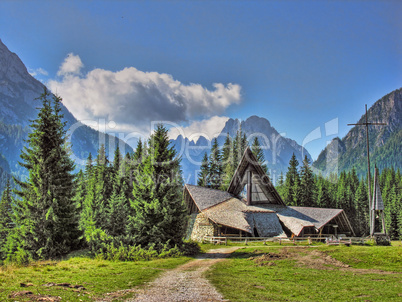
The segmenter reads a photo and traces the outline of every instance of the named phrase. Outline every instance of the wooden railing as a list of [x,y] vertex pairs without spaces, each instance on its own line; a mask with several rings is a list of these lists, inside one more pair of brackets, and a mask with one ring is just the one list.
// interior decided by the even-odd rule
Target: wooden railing
[[332,235],[325,237],[295,237],[291,238],[285,237],[236,237],[232,236],[228,237],[220,236],[203,236],[203,242],[211,243],[216,244],[223,244],[227,245],[229,239],[232,242],[242,242],[245,244],[252,242],[262,242],[265,244],[268,242],[279,242],[279,244],[286,243],[293,243],[294,245],[305,242],[311,245],[313,241],[324,242],[329,245],[338,245],[342,244],[346,245],[359,244],[363,244],[371,239],[364,237],[341,237],[337,238]]

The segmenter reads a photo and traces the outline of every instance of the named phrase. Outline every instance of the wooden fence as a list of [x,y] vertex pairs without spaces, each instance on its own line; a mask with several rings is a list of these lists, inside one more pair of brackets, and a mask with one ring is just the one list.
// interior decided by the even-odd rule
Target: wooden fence
[[262,242],[265,244],[269,242],[279,242],[279,244],[286,243],[292,243],[295,245],[299,243],[306,243],[310,245],[313,241],[326,243],[328,245],[344,245],[363,244],[368,241],[373,239],[366,237],[342,237],[336,238],[335,236],[327,237],[295,237],[291,238],[285,237],[237,237],[203,236],[203,242],[211,243],[216,244],[223,244],[227,245],[228,241],[242,243],[246,244],[254,242]]

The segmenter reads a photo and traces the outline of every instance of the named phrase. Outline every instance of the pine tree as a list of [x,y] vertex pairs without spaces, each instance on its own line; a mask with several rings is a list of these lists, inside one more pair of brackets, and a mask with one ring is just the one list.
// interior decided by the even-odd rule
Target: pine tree
[[347,176],[345,171],[342,171],[339,176],[338,183],[337,182],[336,201],[336,208],[342,209],[346,207],[347,199],[348,199],[347,194]]
[[361,180],[355,194],[356,219],[353,224],[353,228],[358,236],[367,236],[369,233],[369,207],[367,189],[365,180]]
[[86,163],[84,177],[85,175],[85,181],[88,181],[92,174],[93,170],[93,164],[92,155],[93,154],[89,153]]
[[248,143],[246,134],[244,132],[240,132],[241,137],[240,154],[239,160],[240,162],[241,158],[243,155],[245,151],[249,145]]
[[258,162],[261,166],[266,174],[268,173],[268,168],[265,162],[265,157],[262,149],[257,136],[256,136],[253,141],[251,148],[251,150],[256,157],[258,161]]
[[122,157],[120,151],[119,145],[118,144],[115,150],[114,156],[113,165],[112,169],[114,174],[119,177],[123,176],[119,173],[122,171],[120,171],[122,163]]
[[315,198],[315,187],[314,176],[312,171],[310,167],[310,162],[306,154],[305,157],[303,161],[303,164],[300,171],[300,196],[299,205],[308,207],[310,206],[314,206]]
[[9,251],[9,257],[12,261],[16,246],[32,258],[48,258],[57,257],[66,253],[75,248],[79,238],[77,210],[73,200],[74,194],[74,165],[69,156],[66,140],[65,124],[62,120],[61,107],[61,99],[56,96],[52,97],[46,89],[39,99],[43,102],[37,118],[31,124],[32,131],[29,135],[27,140],[28,146],[24,148],[21,154],[22,161],[20,165],[28,170],[29,174],[26,182],[16,180],[21,189],[15,193],[21,198],[16,201],[16,219],[19,223],[17,233],[18,242],[10,245],[14,249]]
[[112,183],[107,172],[107,166],[108,162],[105,151],[104,145],[101,145],[98,151],[95,163],[95,166],[89,165],[89,159],[87,166],[91,168],[86,170],[91,171],[86,177],[86,194],[83,202],[80,220],[80,229],[84,231],[85,236],[88,241],[92,233],[97,229],[104,229],[106,225],[106,209],[108,205],[108,200],[110,197],[109,188]]
[[130,234],[133,238],[135,244],[145,247],[154,245],[159,249],[165,244],[169,242],[170,245],[180,244],[184,235],[186,220],[186,209],[182,199],[182,183],[180,167],[180,158],[176,158],[176,152],[173,147],[169,146],[168,130],[161,124],[159,124],[149,140],[149,148],[148,153],[139,168],[141,178],[136,180],[133,184],[133,199],[130,203],[134,214],[130,217],[129,226],[129,230]]
[[135,150],[134,154],[133,159],[135,162],[135,164],[139,164],[141,163],[144,156],[145,151],[145,147],[142,143],[141,137],[137,144],[136,150]]
[[125,194],[125,182],[121,185],[116,178],[114,187],[113,192],[108,203],[108,206],[106,210],[107,214],[106,217],[107,221],[105,229],[108,234],[114,237],[122,236],[126,235],[126,231],[128,215],[128,206]]
[[222,164],[224,168],[227,164],[233,164],[232,161],[232,141],[228,132],[227,135],[225,139],[225,141],[222,148]]
[[222,161],[218,143],[216,137],[213,142],[209,159],[208,170],[208,181],[209,187],[213,188],[214,189],[219,189],[222,183]]
[[208,181],[209,169],[208,156],[206,152],[205,152],[203,157],[200,169],[200,173],[199,171],[198,176],[197,184],[198,186],[207,187],[209,186]]
[[297,168],[299,164],[294,153],[293,154],[289,162],[288,170],[286,174],[286,177],[284,191],[284,198],[285,204],[290,205],[298,205],[299,193],[299,185],[300,179],[299,174]]
[[234,169],[233,170],[235,171],[243,154],[242,151],[242,144],[241,140],[242,134],[241,130],[242,129],[238,130],[235,137],[233,141],[232,147],[233,161],[233,165]]
[[278,180],[278,187],[280,187],[284,185],[284,176],[282,171],[281,173]]
[[327,185],[327,181],[321,176],[319,176],[316,181],[316,187],[317,191],[315,205],[321,208],[330,208],[331,206],[331,201],[328,190]]
[[86,187],[87,185],[84,174],[81,169],[77,175],[77,177],[75,183],[75,188],[76,186],[75,192],[74,201],[76,205],[78,212],[81,212],[84,201],[86,194]]
[[228,188],[231,180],[233,176],[235,170],[234,165],[234,157],[233,142],[228,132],[222,149],[222,180],[220,188],[221,190],[226,191]]
[[284,180],[285,182],[283,173],[282,171],[278,179],[278,183],[276,187],[276,189],[278,193],[282,198],[283,199],[284,199],[285,185]]
[[11,189],[10,181],[11,180],[7,179],[6,186],[2,194],[0,202],[0,260],[5,258],[6,254],[6,242],[8,237],[10,233],[14,227],[14,224],[12,218],[13,212],[12,208],[13,200]]

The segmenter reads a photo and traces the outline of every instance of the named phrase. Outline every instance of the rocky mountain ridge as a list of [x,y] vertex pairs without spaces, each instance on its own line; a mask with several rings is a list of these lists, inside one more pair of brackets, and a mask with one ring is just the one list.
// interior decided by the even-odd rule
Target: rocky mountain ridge
[[[30,121],[36,117],[38,111],[37,107],[41,105],[39,100],[35,100],[44,92],[45,86],[29,74],[24,64],[17,55],[9,50],[0,39],[0,152],[8,162],[10,169],[10,173],[23,177],[24,171],[18,166],[20,151],[25,144],[24,139],[26,139],[28,134]],[[96,154],[101,143],[105,144],[107,153],[113,154],[115,147],[118,143],[123,152],[131,152],[132,148],[117,138],[100,132],[80,123],[69,111],[63,104],[62,112],[67,123],[66,128],[75,130],[70,132],[71,136],[69,140],[71,144],[72,153],[78,168],[83,164],[89,153]]]
[[[381,169],[387,167],[402,168],[401,153],[402,155],[402,87],[386,95],[377,101],[368,109],[367,116],[369,122],[386,123],[386,126],[369,126],[370,159],[372,164],[376,164]],[[324,176],[328,176],[331,173],[337,173],[350,170],[354,167],[358,175],[365,176],[367,171],[366,130],[364,126],[354,126],[342,139],[336,138],[322,151],[312,166],[321,171]],[[365,113],[357,123],[364,123],[366,118]]]
[[[281,136],[277,130],[272,126],[268,120],[262,117],[252,116],[242,121],[238,119],[229,119],[221,132],[217,137],[219,146],[222,147],[228,133],[232,140],[236,135],[237,131],[241,129],[246,135],[250,146],[255,136],[258,138],[263,150],[272,181],[275,182],[281,173],[286,174],[289,161],[293,153],[301,164],[305,154],[311,161],[311,156],[306,149],[301,146],[295,141]],[[177,139],[171,141],[175,146],[177,151],[182,159],[182,169],[185,182],[195,184],[203,156],[205,152],[209,153],[211,146],[211,141],[202,136],[195,142],[179,136]]]

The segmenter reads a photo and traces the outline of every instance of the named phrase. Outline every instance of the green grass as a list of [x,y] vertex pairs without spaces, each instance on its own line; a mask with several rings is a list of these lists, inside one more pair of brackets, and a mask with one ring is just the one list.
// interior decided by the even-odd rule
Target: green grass
[[[108,293],[124,289],[129,289],[154,279],[158,274],[164,270],[173,268],[192,259],[187,257],[161,259],[149,261],[127,262],[115,262],[103,260],[93,259],[83,256],[73,256],[66,260],[58,261],[54,261],[36,262],[26,267],[0,267],[0,301],[26,301],[30,299],[20,297],[12,299],[8,296],[13,292],[28,290],[35,294],[55,296],[60,296],[63,301],[92,301]],[[42,285],[50,283],[68,283],[72,285],[81,285],[86,289],[79,289],[57,286],[46,287]],[[25,287],[20,286],[21,283],[27,284],[32,282],[33,286]],[[130,295],[123,297],[127,299]]]
[[377,246],[355,246],[347,247],[343,246],[339,247],[333,246],[322,246],[320,249],[338,260],[350,265],[354,268],[365,269],[374,269],[387,271],[402,272],[402,250],[401,246],[393,246],[389,247]]
[[[314,247],[295,247],[271,246],[245,247],[234,252],[228,260],[217,264],[207,273],[207,277],[229,301],[402,301],[402,248],[398,246],[387,247],[369,246],[331,246],[319,245]],[[315,250],[325,253],[342,262],[351,266],[350,268],[340,268],[329,264],[317,267],[300,264],[299,258],[308,255]],[[283,253],[284,249],[288,251],[288,257],[280,259],[273,257],[259,266],[252,257],[257,257],[267,253],[271,255]],[[319,257],[311,255],[311,260]]]

